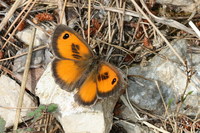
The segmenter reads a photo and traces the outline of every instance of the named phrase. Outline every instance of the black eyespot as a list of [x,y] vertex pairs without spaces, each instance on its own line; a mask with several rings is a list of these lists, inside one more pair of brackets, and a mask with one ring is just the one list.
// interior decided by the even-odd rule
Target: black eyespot
[[114,78],[111,83],[112,85],[117,81],[116,78]]
[[65,39],[69,38],[69,34],[67,32],[63,37],[63,39]]

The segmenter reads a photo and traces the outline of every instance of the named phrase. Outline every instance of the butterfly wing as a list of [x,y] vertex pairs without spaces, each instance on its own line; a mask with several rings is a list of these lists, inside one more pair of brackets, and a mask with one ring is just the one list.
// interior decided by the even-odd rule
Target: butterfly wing
[[106,62],[100,62],[99,66],[93,69],[93,70],[89,75],[84,82],[80,87],[79,90],[75,96],[76,101],[81,104],[84,105],[92,105],[97,100],[97,96],[102,98],[107,97],[111,95],[117,91],[121,87],[122,83],[121,75],[117,69],[117,68]]
[[56,57],[53,62],[52,65],[52,69],[54,78],[57,84],[63,89],[68,90],[66,91],[71,91],[75,88],[80,86],[84,79],[81,76],[85,74],[88,67],[89,61],[90,63],[93,58],[93,53],[91,49],[81,36],[78,35],[75,31],[64,25],[59,25],[55,30],[53,35],[52,44],[53,51]]
[[87,67],[80,67],[82,66],[78,64],[80,63],[72,60],[64,60],[54,59],[54,61],[52,63],[52,68],[53,76],[55,80],[55,81],[61,88],[66,90],[68,91],[72,91],[74,88],[79,87],[79,86],[81,82],[81,78],[82,76],[85,72]]
[[96,76],[95,72],[93,72],[95,71],[91,72],[84,82],[80,87],[78,92],[77,92],[75,96],[75,100],[80,104],[85,105],[90,105],[94,104],[97,98],[97,91]]
[[110,64],[106,62],[101,62],[98,69],[98,74],[96,82],[97,82],[97,94],[98,96],[103,98],[104,97],[110,96],[111,95],[119,89],[121,88],[122,82],[121,75],[117,69],[118,68],[116,68]]
[[53,51],[56,56],[61,59],[69,59],[73,60],[80,61],[86,60],[93,57],[93,53],[91,49],[87,43],[86,43],[84,39],[73,30],[70,28],[64,25],[60,25],[55,29],[52,40],[52,45]]

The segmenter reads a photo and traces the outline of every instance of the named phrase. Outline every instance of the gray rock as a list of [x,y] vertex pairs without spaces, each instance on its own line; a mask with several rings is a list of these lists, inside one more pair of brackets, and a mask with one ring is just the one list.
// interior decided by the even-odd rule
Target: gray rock
[[[187,78],[185,68],[174,54],[169,48],[165,48],[158,54],[169,59],[162,58],[158,55],[153,58],[149,61],[148,65],[143,67],[139,66],[134,66],[129,69],[129,75],[138,75],[141,77],[131,77],[129,81],[128,93],[131,101],[135,103],[140,107],[144,109],[152,111],[159,114],[163,114],[164,108],[162,100],[160,95],[155,81],[157,81],[162,95],[166,105],[167,105],[171,102],[170,106],[169,111],[175,111],[177,106],[177,102],[180,101],[182,95],[186,86]],[[200,64],[199,55],[192,55],[192,61],[190,56],[187,52],[187,48],[188,42],[185,40],[177,40],[172,43],[174,48],[181,57],[187,61],[188,66],[193,65],[193,69],[196,70],[196,74],[192,76],[191,81],[188,85],[187,89],[185,94],[192,92],[186,99],[182,105],[181,112],[188,115],[196,115],[200,107],[200,70]],[[191,108],[184,109],[188,104]]]
[[[45,58],[45,50],[43,49],[41,50],[39,50],[32,53],[30,68],[36,68],[40,67],[44,64]],[[27,55],[25,55],[20,57],[19,57],[14,60],[13,71],[16,72],[23,72],[24,70],[26,61]],[[16,55],[22,55],[20,54],[24,53],[28,51],[28,48],[24,48],[26,49],[22,49],[18,51]]]

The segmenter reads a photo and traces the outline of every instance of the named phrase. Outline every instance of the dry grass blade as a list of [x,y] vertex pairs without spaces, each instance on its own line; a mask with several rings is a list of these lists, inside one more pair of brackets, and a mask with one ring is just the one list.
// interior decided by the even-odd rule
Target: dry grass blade
[[30,11],[33,7],[35,4],[37,0],[34,0],[34,1],[26,13],[21,20],[17,26],[13,31],[9,37],[4,44],[1,49],[4,49],[8,42],[10,40],[17,30],[17,29],[25,18],[26,18]]
[[9,11],[0,24],[0,31],[1,31],[8,21],[18,7],[21,3],[23,0],[16,0],[15,2]]
[[[17,55],[10,57],[2,59],[0,61],[1,62],[8,60],[14,59],[25,55],[29,53],[27,52],[25,52],[19,55]],[[43,45],[45,46],[41,46],[39,47],[34,49],[33,51],[35,51],[43,49],[48,47],[48,45]]]
[[126,97],[127,97],[126,99],[123,95],[121,96],[120,97],[120,98],[123,102],[129,109],[131,112],[135,113],[137,119],[140,120],[142,119],[137,112],[133,106],[132,106],[128,97],[128,94],[126,90]]
[[25,88],[28,76],[29,69],[31,61],[32,51],[33,46],[35,37],[36,29],[34,28],[33,32],[33,36],[31,44],[30,43],[28,53],[26,61],[25,68],[23,76],[22,84],[20,90],[20,91],[18,102],[18,106],[17,104],[18,109],[16,111],[15,121],[14,123],[13,130],[16,131],[18,126],[18,121],[19,123],[21,109],[23,101],[24,94],[25,92]]
[[168,110],[164,99],[161,92],[160,88],[158,84],[158,81],[154,81],[156,85],[158,90],[161,97],[161,99],[163,103],[166,113],[168,114]]
[[190,20],[189,24],[196,33],[200,39],[200,32],[193,22],[191,21]]
[[6,39],[5,37],[1,36],[2,39],[6,41],[8,41],[8,43],[15,47],[15,48],[19,50],[20,48],[20,47],[16,45],[12,42]]
[[67,0],[64,1],[64,3],[64,5],[62,0],[61,0],[58,1],[59,14],[60,18],[60,22],[58,23],[62,24],[66,24],[65,11],[65,7]]
[[143,0],[140,0],[141,3],[150,16],[153,17],[156,22],[164,24],[169,26],[172,27],[182,30],[195,36],[196,36],[195,32],[190,28],[189,28],[182,24],[172,19],[168,19],[163,17],[161,18],[158,17],[152,14],[148,9]]
[[134,11],[128,10],[124,10],[123,8],[119,8],[109,7],[103,6],[99,7],[101,6],[95,6],[94,4],[94,8],[97,9],[102,9],[103,7],[104,10],[114,12],[119,13],[130,16],[136,17],[140,17],[142,15]]
[[27,11],[28,6],[31,4],[32,0],[29,0],[25,7],[24,8],[17,17],[11,25],[5,34],[4,37],[6,37],[11,30],[12,28],[22,15],[25,11],[26,9]]
[[169,133],[169,132],[163,129],[157,127],[149,123],[150,122],[143,121],[142,123],[149,127],[154,129],[160,132],[165,133]]
[[90,26],[91,12],[91,0],[88,0],[88,45],[90,42]]
[[131,0],[132,2],[142,15],[145,17],[155,30],[161,37],[169,47],[174,53],[178,58],[185,67],[186,65],[184,61],[181,57],[172,46],[169,42],[159,30],[155,25],[150,19],[138,5],[134,0]]
[[39,107],[10,107],[0,106],[0,108],[9,109],[14,109],[12,110],[21,109],[37,109]]

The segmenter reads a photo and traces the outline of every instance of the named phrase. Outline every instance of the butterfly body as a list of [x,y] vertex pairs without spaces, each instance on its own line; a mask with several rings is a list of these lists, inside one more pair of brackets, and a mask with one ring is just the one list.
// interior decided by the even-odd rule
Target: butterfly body
[[122,81],[121,76],[117,68],[116,68],[107,62],[102,60],[100,57],[95,55],[89,45],[73,30],[64,25],[59,25],[55,30],[53,37],[52,44],[53,51],[56,57],[53,61],[52,66],[53,75],[55,79],[56,83],[58,83],[61,88],[68,91],[71,91],[78,87],[78,91],[75,95],[75,100],[79,103],[83,105],[90,105],[94,103],[99,98],[103,98],[111,95],[118,90],[121,86]]

